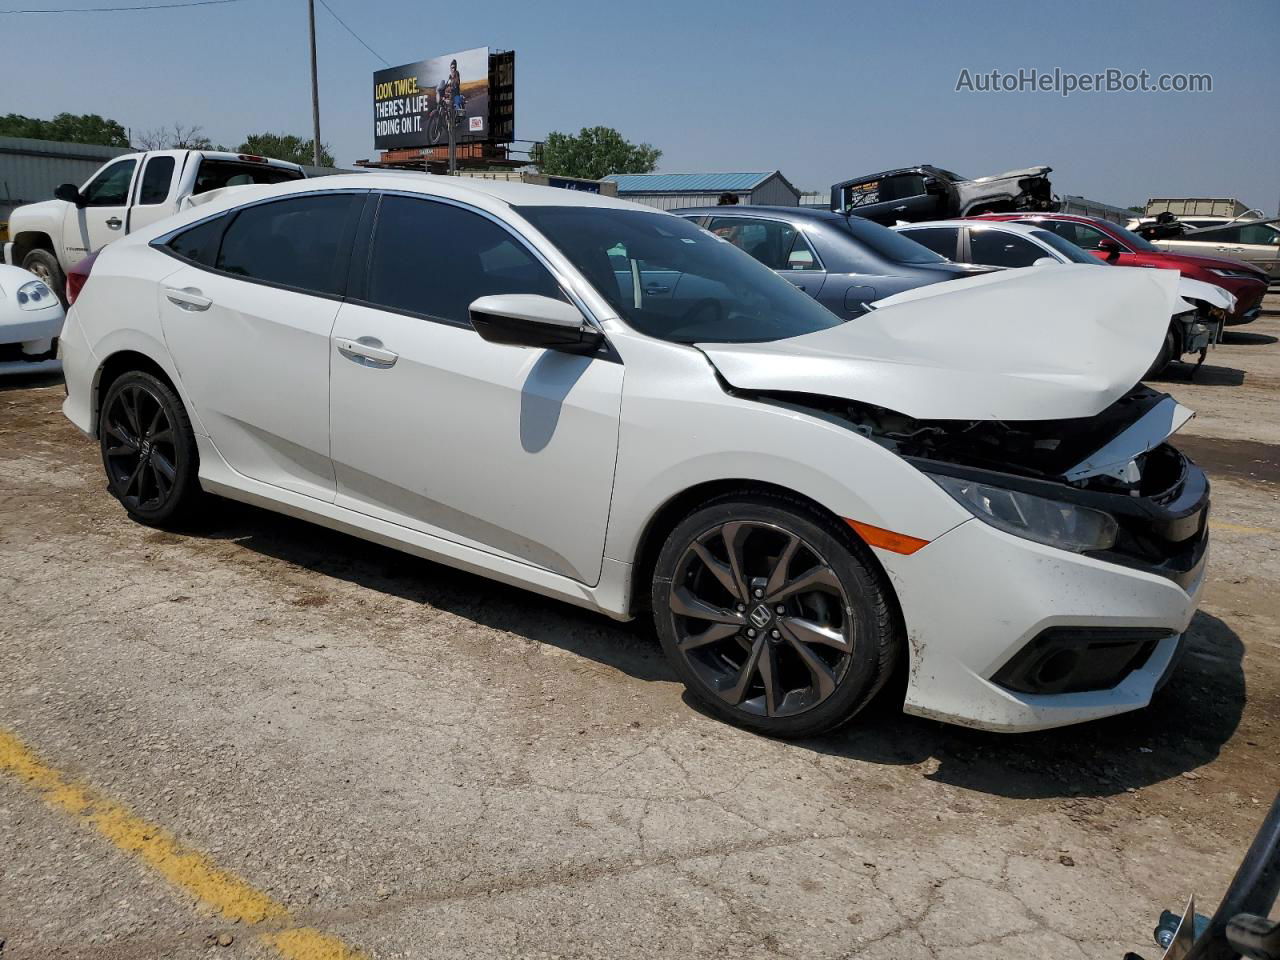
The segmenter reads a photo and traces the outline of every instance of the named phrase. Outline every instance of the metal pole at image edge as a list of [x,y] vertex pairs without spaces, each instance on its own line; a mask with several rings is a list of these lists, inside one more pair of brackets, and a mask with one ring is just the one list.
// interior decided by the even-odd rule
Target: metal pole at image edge
[[316,167],[321,165],[321,149],[318,92],[317,57],[315,26],[314,0],[308,0],[310,47],[310,60],[313,122],[313,163]]

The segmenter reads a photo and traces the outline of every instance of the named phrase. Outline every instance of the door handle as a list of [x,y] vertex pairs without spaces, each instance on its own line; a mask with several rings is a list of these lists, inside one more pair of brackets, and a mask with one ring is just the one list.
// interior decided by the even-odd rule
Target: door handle
[[200,289],[189,287],[180,289],[165,286],[164,292],[167,299],[182,309],[190,311],[205,311],[213,304],[211,299],[202,295]]
[[907,205],[902,205],[895,208],[894,209],[895,212],[900,212],[904,211],[908,209]]
[[365,366],[381,369],[389,368],[395,365],[399,355],[395,352],[384,348],[382,342],[376,338],[366,336],[355,340],[339,337],[334,338],[336,347],[341,354],[351,360]]
[[669,292],[670,287],[668,286],[657,284],[650,284],[644,288],[646,293],[652,294],[656,294]]
[[119,218],[114,216],[105,221],[107,226],[112,229],[118,229],[123,225],[123,221]]

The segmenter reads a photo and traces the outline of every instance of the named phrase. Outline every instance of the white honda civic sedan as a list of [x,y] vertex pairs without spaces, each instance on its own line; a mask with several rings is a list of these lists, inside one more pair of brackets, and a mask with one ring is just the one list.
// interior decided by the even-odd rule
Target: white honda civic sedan
[[1165,441],[1191,414],[1169,397],[1136,384],[1161,343],[1175,296],[1175,273],[1071,268],[991,274],[900,294],[845,322],[744,252],[680,218],[625,202],[552,188],[418,175],[368,174],[245,189],[114,242],[68,280],[75,297],[62,337],[69,419],[99,443],[110,490],[136,520],[161,526],[189,520],[209,493],[257,504],[624,619],[648,614],[677,675],[711,714],[774,736],[808,736],[847,721],[898,671],[905,675],[905,710],[993,731],[1046,728],[1143,708],[1173,665],[1204,579],[1209,493],[1204,473]]

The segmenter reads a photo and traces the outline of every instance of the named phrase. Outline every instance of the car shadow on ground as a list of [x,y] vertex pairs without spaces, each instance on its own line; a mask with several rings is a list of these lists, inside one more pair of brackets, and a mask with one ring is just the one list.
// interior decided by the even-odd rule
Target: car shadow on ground
[[1206,363],[1198,366],[1194,363],[1174,362],[1157,376],[1148,379],[1155,382],[1165,382],[1192,383],[1203,386],[1241,386],[1245,381],[1246,375],[1245,371],[1235,368]]
[[[849,726],[823,737],[791,742],[792,747],[869,764],[916,765],[935,757],[939,766],[928,778],[983,793],[1015,798],[1108,796],[1175,777],[1212,761],[1238,727],[1245,701],[1242,641],[1224,621],[1200,611],[1189,628],[1188,647],[1177,671],[1147,709],[1102,721],[1056,730],[1023,734],[987,733],[902,714],[903,682],[890,686]],[[580,656],[643,681],[677,682],[645,617],[628,624],[548,598],[266,510],[227,501],[216,501],[212,513],[192,534],[207,539],[235,541],[238,546],[321,574],[417,603]],[[697,704],[685,693],[685,704],[697,711]]]
[[1223,333],[1221,341],[1224,345],[1265,345],[1280,342],[1280,338],[1271,335],[1227,329]]
[[1175,673],[1146,709],[1090,723],[1048,731],[1019,734],[987,733],[901,714],[901,687],[876,703],[848,729],[802,744],[816,752],[889,765],[914,765],[935,757],[938,766],[929,779],[972,790],[1012,798],[1108,796],[1170,779],[1204,765],[1216,758],[1239,724],[1245,702],[1245,682],[1242,665],[1244,649],[1239,637],[1225,622],[1201,610],[1190,625],[1187,649]]
[[646,621],[622,623],[563,602],[290,517],[232,501],[213,500],[212,512],[188,533],[207,539],[235,541],[238,546],[312,571],[465,618],[480,625],[555,646],[642,680],[677,681]]
[[56,386],[63,384],[63,375],[59,372],[49,372],[33,374],[18,372],[0,377],[0,392]]

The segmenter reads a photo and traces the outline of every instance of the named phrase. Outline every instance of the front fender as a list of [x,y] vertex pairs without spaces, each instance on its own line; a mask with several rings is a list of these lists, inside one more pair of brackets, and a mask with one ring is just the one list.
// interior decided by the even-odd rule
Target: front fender
[[923,474],[897,456],[830,416],[727,393],[707,358],[695,348],[630,337],[614,337],[614,343],[626,364],[616,477],[605,550],[610,559],[634,564],[650,522],[670,500],[701,484],[728,480],[763,483],[789,490],[823,506],[834,515],[931,541],[968,519],[970,515]]

